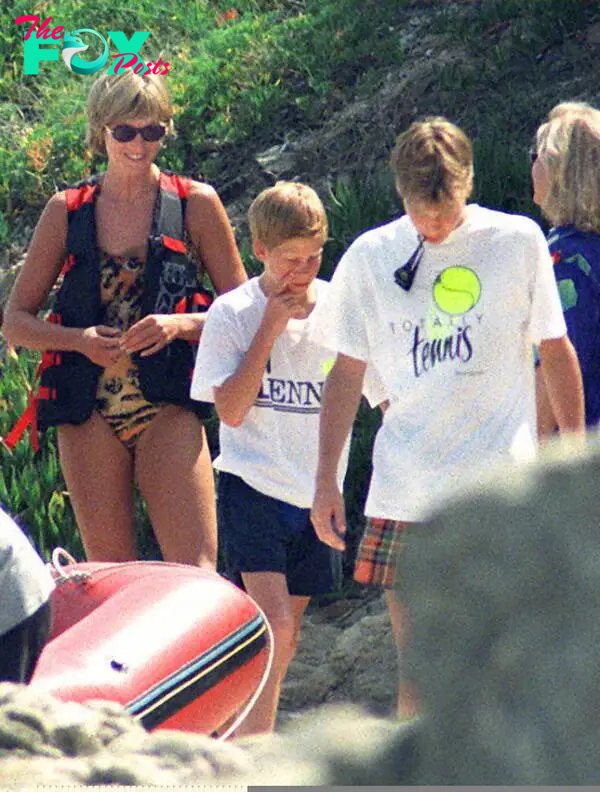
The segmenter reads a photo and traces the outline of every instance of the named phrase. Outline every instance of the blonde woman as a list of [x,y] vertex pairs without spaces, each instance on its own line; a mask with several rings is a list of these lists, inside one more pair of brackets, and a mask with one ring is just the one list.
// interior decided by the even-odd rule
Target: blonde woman
[[[583,403],[577,358],[568,339],[547,248],[541,229],[531,220],[467,203],[473,186],[472,145],[463,131],[442,117],[414,123],[398,137],[392,157],[397,189],[407,214],[358,238],[344,255],[332,279],[330,294],[316,317],[314,333],[338,355],[325,384],[320,426],[320,457],[312,519],[320,539],[342,550],[346,519],[334,471],[358,405],[365,370],[369,364],[381,378],[389,403],[374,445],[373,470],[366,507],[367,527],[356,558],[355,579],[366,584],[383,586],[398,648],[405,644],[406,616],[394,593],[396,556],[407,526],[420,521],[497,460],[525,461],[536,453],[536,436],[532,341],[539,341],[549,390],[561,430],[583,434]],[[398,716],[414,716],[418,704],[410,684],[401,684],[398,700]]]
[[[93,85],[88,98],[88,141],[92,150],[108,157],[106,172],[51,197],[35,230],[22,271],[14,287],[5,314],[3,331],[8,343],[44,351],[37,417],[41,428],[56,425],[61,464],[88,560],[122,562],[137,558],[134,521],[134,481],[140,489],[165,560],[214,567],[216,560],[216,525],[213,477],[200,408],[188,398],[195,346],[203,329],[206,296],[198,283],[205,268],[218,293],[228,291],[246,279],[227,214],[216,192],[209,185],[161,172],[154,162],[165,139],[173,132],[173,112],[166,84],[160,76],[137,76],[129,68],[120,75],[105,75]],[[60,287],[49,322],[37,315],[60,275]]]
[[[578,355],[584,383],[586,421],[587,427],[596,427],[600,419],[600,111],[582,103],[561,103],[550,112],[548,121],[541,125],[536,136],[536,148],[531,152],[534,201],[552,225],[548,240],[568,333]],[[538,424],[541,437],[547,437],[555,431],[557,423],[544,386],[543,363],[538,376]]]

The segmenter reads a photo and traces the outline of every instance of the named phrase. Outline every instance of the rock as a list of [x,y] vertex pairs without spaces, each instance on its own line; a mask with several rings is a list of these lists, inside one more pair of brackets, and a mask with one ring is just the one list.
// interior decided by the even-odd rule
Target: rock
[[585,40],[587,44],[592,45],[600,45],[600,22],[597,22],[588,28],[585,34]]
[[262,169],[275,180],[293,179],[298,169],[297,154],[292,150],[288,144],[271,146],[269,149],[256,155],[256,160]]
[[297,673],[302,670],[302,665],[297,666],[295,674],[286,682],[285,690],[282,694],[282,710],[296,712],[304,708],[310,707],[325,701],[332,690],[335,690],[339,683],[339,677],[330,665],[325,664],[314,668],[304,666],[306,673]]
[[596,441],[594,453],[574,455],[552,448],[545,459],[527,469],[494,470],[495,479],[484,488],[472,490],[426,525],[412,531],[399,560],[402,594],[411,615],[411,638],[406,657],[407,671],[419,688],[428,717],[423,742],[423,784],[498,785],[583,785],[597,783],[600,771],[597,671],[600,661],[596,626],[600,618],[600,503],[597,492],[600,469],[599,447]]
[[[330,705],[321,708],[298,722],[293,722],[283,729],[281,734],[253,740],[247,744],[253,763],[253,770],[245,777],[228,779],[232,784],[241,782],[251,785],[320,786],[329,785],[376,786],[387,783],[392,776],[400,783],[409,782],[414,763],[413,724],[399,724],[371,716],[359,707]],[[390,745],[396,747],[399,742],[404,743],[404,760],[401,768],[395,767],[398,757],[390,751]]]
[[0,787],[17,786],[84,784],[161,785],[173,788],[226,774],[249,772],[252,766],[247,754],[231,743],[222,743],[201,735],[165,731],[149,734],[119,705],[109,702],[96,702],[86,705],[64,702],[25,686],[2,683],[0,687]]
[[305,617],[297,654],[291,665],[283,685],[280,707],[279,723],[287,723],[292,716],[308,712],[327,701],[358,703],[373,713],[388,714],[393,710],[397,686],[396,651],[383,596],[370,595],[366,598],[345,599],[311,610]]

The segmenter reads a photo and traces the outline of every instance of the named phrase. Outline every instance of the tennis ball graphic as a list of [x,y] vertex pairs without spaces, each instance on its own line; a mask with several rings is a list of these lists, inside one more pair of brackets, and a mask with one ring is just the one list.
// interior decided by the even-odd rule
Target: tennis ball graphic
[[324,361],[321,365],[322,371],[324,376],[327,377],[333,367],[335,363],[335,358],[333,357]]
[[474,271],[466,267],[454,266],[446,269],[439,274],[434,282],[433,291],[434,300],[439,309],[450,315],[461,315],[466,313],[474,307],[479,301],[481,292],[481,285],[478,277]]

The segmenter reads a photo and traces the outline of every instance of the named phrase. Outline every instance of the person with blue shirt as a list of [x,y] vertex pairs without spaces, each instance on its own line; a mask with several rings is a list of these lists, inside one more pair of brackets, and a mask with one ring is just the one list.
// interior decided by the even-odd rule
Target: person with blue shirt
[[[531,153],[534,200],[551,224],[548,240],[568,334],[578,356],[583,377],[586,427],[595,429],[600,421],[600,111],[584,103],[567,102],[557,105],[537,131],[535,150]],[[556,431],[556,422],[543,383],[543,376],[538,376],[538,429],[542,440]]]

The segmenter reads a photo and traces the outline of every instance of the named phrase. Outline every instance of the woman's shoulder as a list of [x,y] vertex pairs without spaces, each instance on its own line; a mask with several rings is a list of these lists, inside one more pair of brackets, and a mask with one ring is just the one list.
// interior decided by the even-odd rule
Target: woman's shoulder
[[55,228],[64,223],[66,227],[67,216],[69,209],[69,198],[67,188],[53,194],[47,202],[41,215],[39,225],[47,224]]
[[218,196],[215,189],[208,183],[190,176],[176,173],[166,170],[161,170],[160,177],[161,187],[178,194],[180,198],[190,198],[204,200],[211,200]]
[[211,185],[205,182],[190,179],[188,200],[194,205],[207,208],[221,205],[221,200],[215,188]]
[[186,218],[188,223],[207,222],[221,219],[225,210],[221,200],[215,188],[211,185],[205,182],[188,177],[171,175],[170,180],[171,185],[181,198],[185,198],[187,202]]

